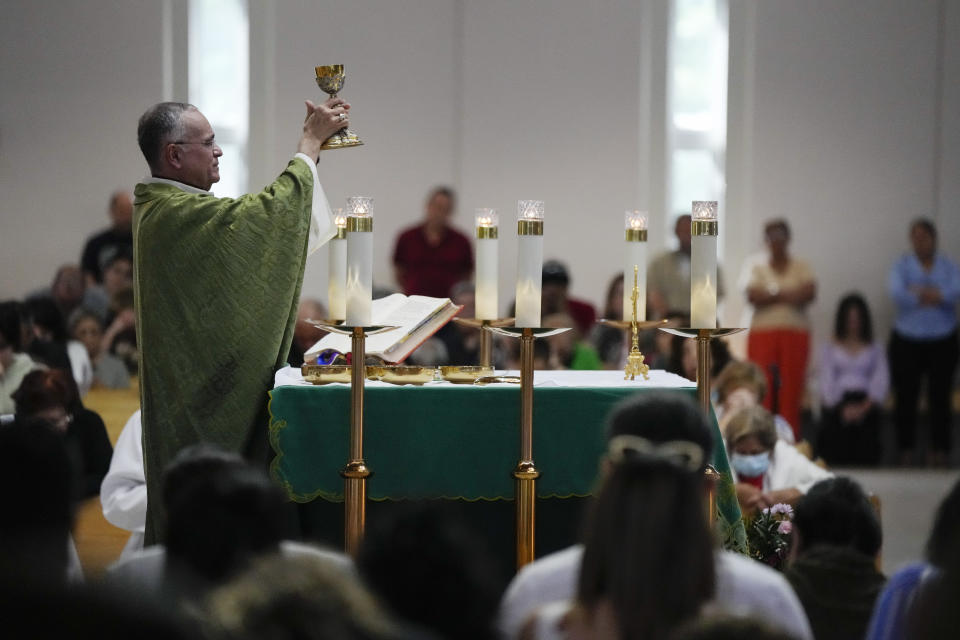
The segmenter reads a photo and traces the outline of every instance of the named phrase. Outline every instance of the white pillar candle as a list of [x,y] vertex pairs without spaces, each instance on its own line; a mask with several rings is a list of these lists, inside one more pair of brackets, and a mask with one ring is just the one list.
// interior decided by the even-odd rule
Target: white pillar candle
[[521,200],[518,204],[518,262],[516,288],[516,303],[515,326],[536,328],[540,326],[543,249],[543,219],[544,205],[543,201]]
[[498,318],[498,215],[496,209],[476,209],[476,263],[475,310],[476,318],[482,320],[493,320]]
[[364,197],[352,197],[348,199],[347,242],[346,326],[371,326],[373,239],[372,198]]
[[328,296],[329,318],[335,320],[345,320],[346,316],[347,249],[346,229],[347,219],[342,209],[337,209],[335,213],[335,223],[337,227],[337,235],[329,241]]
[[717,240],[718,230],[716,201],[694,201],[692,205],[691,238],[691,328],[716,328],[717,304]]
[[637,285],[638,289],[637,308],[637,322],[646,321],[647,222],[647,213],[635,210],[625,212],[625,233],[626,247],[624,268],[623,305],[623,320],[632,321],[633,306],[632,293],[634,278],[634,267],[637,266]]

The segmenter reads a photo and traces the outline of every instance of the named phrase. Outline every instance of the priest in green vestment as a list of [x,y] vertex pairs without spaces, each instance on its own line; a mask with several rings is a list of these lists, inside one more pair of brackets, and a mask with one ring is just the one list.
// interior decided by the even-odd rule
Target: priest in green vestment
[[209,121],[191,104],[166,102],[152,106],[138,121],[138,142],[152,174],[135,187],[134,242],[134,289],[139,348],[144,460],[148,493],[147,544],[163,537],[161,479],[164,467],[184,446],[209,441],[265,463],[267,447],[267,400],[276,369],[283,365],[290,348],[307,255],[336,234],[330,208],[318,178],[316,164],[323,141],[348,124],[349,105],[335,97],[318,106],[307,101],[307,115],[295,156],[276,180],[261,192],[236,198],[217,198],[208,190],[219,178],[220,149]]

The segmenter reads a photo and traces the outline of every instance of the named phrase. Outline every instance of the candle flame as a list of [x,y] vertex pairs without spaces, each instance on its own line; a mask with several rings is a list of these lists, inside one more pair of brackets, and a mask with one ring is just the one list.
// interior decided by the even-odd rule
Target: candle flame
[[631,230],[643,230],[647,229],[648,216],[645,211],[635,210],[627,210],[625,213],[625,217],[626,229]]
[[488,208],[480,208],[476,210],[476,215],[475,220],[477,228],[492,228],[498,226],[498,214],[496,209]]

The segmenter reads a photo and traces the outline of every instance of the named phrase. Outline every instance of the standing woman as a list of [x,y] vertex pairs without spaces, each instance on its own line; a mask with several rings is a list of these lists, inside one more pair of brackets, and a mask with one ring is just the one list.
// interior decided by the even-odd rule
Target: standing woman
[[[748,301],[754,308],[748,339],[748,358],[759,365],[765,372],[771,393],[766,396],[764,404],[784,417],[792,427],[797,441],[801,440],[800,409],[810,344],[809,322],[805,310],[816,296],[816,282],[813,272],[805,261],[792,257],[788,250],[791,234],[788,223],[783,218],[767,221],[764,228],[765,240],[768,250],[768,259],[754,263],[746,275],[746,293]],[[780,383],[779,390],[773,383],[773,367],[779,372]]]
[[830,465],[876,465],[880,459],[880,433],[882,407],[889,389],[889,375],[885,352],[881,346],[873,341],[871,314],[864,298],[855,292],[847,295],[839,302],[835,320],[834,339],[821,349],[819,361],[820,367],[819,382],[822,410],[822,423],[817,442],[817,451]]
[[931,443],[927,464],[946,467],[950,441],[950,393],[958,357],[957,317],[955,306],[960,297],[960,268],[936,250],[937,231],[932,222],[926,219],[918,219],[912,223],[909,233],[914,252],[903,255],[894,265],[889,275],[889,290],[896,306],[896,317],[889,345],[889,356],[895,402],[894,416],[901,464],[912,463],[915,443],[918,399],[922,380],[926,377]]

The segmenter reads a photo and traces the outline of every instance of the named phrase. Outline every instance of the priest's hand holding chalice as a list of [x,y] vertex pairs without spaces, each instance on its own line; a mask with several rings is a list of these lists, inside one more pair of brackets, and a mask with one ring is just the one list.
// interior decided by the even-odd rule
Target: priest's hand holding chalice
[[[343,86],[345,79],[344,64],[315,67],[317,85],[325,92],[330,95],[327,105],[332,101],[339,101],[337,95]],[[322,146],[323,150],[346,148],[364,144],[357,135],[348,128],[349,122],[347,114],[343,113],[341,117],[342,123],[342,128],[327,139]],[[349,105],[340,101],[348,110]]]

